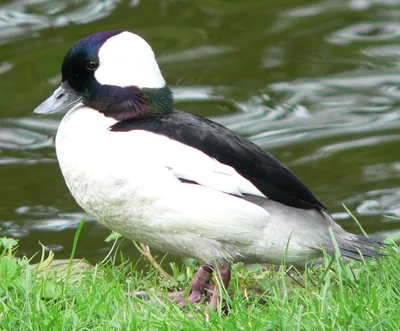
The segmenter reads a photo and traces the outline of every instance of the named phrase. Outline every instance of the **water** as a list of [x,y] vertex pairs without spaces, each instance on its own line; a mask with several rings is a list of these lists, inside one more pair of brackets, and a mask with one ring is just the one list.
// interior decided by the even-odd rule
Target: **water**
[[[80,38],[100,30],[127,29],[140,34],[152,44],[163,72],[175,94],[177,108],[211,117],[267,149],[290,167],[312,190],[347,230],[359,233],[358,227],[344,212],[342,202],[355,212],[365,229],[370,233],[400,229],[400,222],[382,215],[400,216],[400,21],[400,0],[327,0],[323,1],[279,0],[205,0],[196,2],[182,1],[90,1],[19,0],[1,2],[0,9],[0,234],[20,238],[20,252],[30,256],[40,248],[40,243],[55,251],[60,258],[69,256],[75,229],[85,215],[71,198],[61,176],[54,154],[54,137],[61,115],[50,118],[33,118],[31,112],[58,85],[61,62],[67,50]],[[89,218],[82,232],[77,254],[93,261],[103,259],[111,245],[103,241],[110,232]],[[126,254],[136,256],[133,246],[126,242],[123,247]]]

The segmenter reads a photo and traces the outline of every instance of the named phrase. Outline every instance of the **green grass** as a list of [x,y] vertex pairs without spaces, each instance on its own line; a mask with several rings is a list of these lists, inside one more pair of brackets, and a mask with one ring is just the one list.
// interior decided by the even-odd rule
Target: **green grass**
[[[231,284],[225,298],[230,308],[227,315],[220,310],[216,312],[211,311],[205,306],[190,306],[183,310],[165,298],[169,288],[189,288],[195,268],[193,260],[186,260],[182,268],[172,265],[173,277],[166,282],[153,267],[148,271],[139,271],[116,250],[102,263],[92,267],[84,261],[70,260],[54,260],[53,254],[42,256],[40,264],[31,264],[28,259],[15,257],[17,247],[15,240],[2,238],[0,260],[0,330],[245,330],[400,330],[400,263],[398,246],[388,249],[388,257],[374,261],[343,263],[339,256],[325,257],[321,265],[298,272],[292,269],[288,271],[284,268],[263,268],[259,266],[247,268],[240,264],[234,266]],[[147,290],[153,293],[161,293],[161,298],[154,294],[147,300],[139,299],[131,294],[140,290]],[[117,255],[123,261],[117,265],[113,261]],[[80,227],[75,238],[74,251],[78,242]]]

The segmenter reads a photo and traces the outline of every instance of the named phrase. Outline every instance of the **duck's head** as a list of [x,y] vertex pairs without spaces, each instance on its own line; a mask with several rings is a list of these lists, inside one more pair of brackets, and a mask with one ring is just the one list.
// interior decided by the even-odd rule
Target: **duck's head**
[[98,33],[87,37],[76,43],[67,53],[62,64],[62,74],[61,85],[54,91],[52,95],[34,110],[34,114],[48,114],[64,110],[68,110],[80,102],[87,106],[97,110],[106,116],[114,118],[119,121],[136,117],[155,116],[166,113],[172,110],[172,94],[161,73],[152,50],[148,43],[138,35],[125,31],[109,31]]

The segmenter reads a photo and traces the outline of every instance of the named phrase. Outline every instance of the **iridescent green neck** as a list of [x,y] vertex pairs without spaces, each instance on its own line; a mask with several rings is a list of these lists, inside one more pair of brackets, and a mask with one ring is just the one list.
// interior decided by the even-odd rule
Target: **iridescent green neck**
[[162,88],[139,88],[135,86],[121,87],[110,85],[102,85],[96,84],[90,88],[90,94],[84,97],[84,104],[101,112],[107,116],[115,119],[118,121],[135,118],[161,117],[173,111],[173,100],[172,91],[166,86]]

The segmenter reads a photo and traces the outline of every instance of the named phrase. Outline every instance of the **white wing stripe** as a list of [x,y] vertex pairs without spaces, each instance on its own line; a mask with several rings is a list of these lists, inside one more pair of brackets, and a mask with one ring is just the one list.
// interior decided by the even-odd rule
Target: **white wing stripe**
[[203,186],[227,193],[236,195],[249,194],[265,197],[251,182],[237,173],[235,169],[230,166],[221,163],[199,150],[176,141],[164,136],[145,131],[137,130],[132,132],[143,136],[136,140],[146,145],[145,149],[151,153],[152,162],[162,165],[170,170],[174,176],[191,181],[196,182]]

